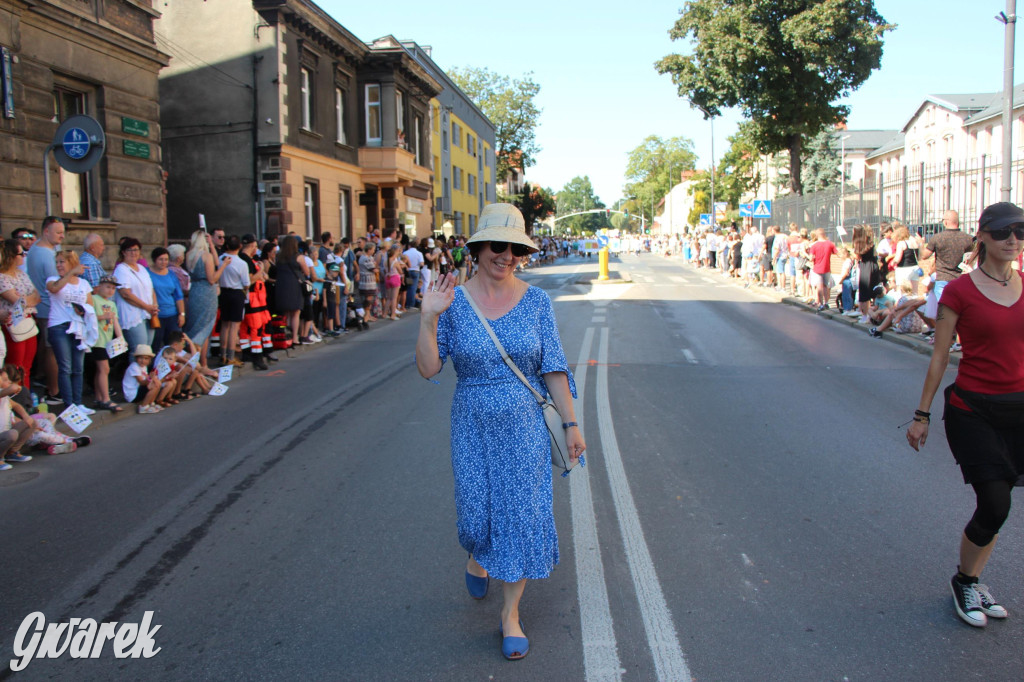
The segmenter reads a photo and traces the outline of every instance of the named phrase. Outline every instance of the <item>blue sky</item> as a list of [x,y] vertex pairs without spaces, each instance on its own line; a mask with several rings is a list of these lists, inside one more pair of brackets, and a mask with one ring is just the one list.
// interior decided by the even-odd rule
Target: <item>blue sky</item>
[[[652,65],[665,54],[687,51],[687,44],[671,41],[667,35],[683,2],[656,0],[621,2],[568,0],[530,4],[486,3],[451,0],[435,5],[416,0],[392,0],[384,5],[320,0],[319,5],[365,42],[389,34],[433,47],[433,58],[442,68],[476,66],[517,77],[532,71],[541,88],[538,102],[543,111],[537,137],[542,150],[535,165],[527,170],[527,180],[557,190],[576,175],[589,175],[600,198],[608,205],[620,197],[627,154],[650,134],[692,138],[702,166],[711,165],[711,136],[709,123],[677,95],[669,77],[658,75]],[[849,125],[856,129],[901,128],[927,94],[998,91],[1003,87],[1003,25],[993,17],[1006,6],[1004,0],[874,0],[880,14],[899,28],[887,35],[882,67],[846,101],[852,108]],[[714,125],[715,155],[720,156],[741,117],[737,112],[726,112]],[[1018,46],[1015,82],[1024,82]],[[1018,24],[1017,46],[1024,40],[1024,24]]]

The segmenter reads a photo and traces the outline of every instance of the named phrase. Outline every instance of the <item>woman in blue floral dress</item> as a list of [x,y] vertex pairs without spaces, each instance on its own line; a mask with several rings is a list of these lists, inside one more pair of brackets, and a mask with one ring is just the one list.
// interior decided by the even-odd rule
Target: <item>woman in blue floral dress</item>
[[466,570],[466,587],[475,599],[486,597],[489,576],[502,581],[504,602],[501,612],[502,654],[511,661],[526,656],[529,646],[520,618],[519,605],[527,579],[547,578],[559,558],[552,504],[552,476],[549,435],[537,400],[506,364],[466,298],[471,296],[514,362],[538,392],[550,396],[562,416],[571,459],[577,460],[586,447],[574,413],[575,386],[561,345],[549,295],[514,277],[520,258],[538,249],[526,234],[521,213],[508,203],[485,206],[478,230],[467,243],[479,270],[465,285],[456,288],[454,275],[447,274],[424,293],[416,356],[419,373],[428,379],[438,373],[450,357],[458,375],[451,416],[451,442],[459,542],[470,553]]

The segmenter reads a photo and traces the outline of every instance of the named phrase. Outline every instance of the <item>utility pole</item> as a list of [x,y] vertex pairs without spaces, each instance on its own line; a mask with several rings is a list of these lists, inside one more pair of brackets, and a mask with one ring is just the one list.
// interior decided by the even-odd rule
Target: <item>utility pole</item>
[[1016,20],[1016,0],[1006,0],[1006,12],[1002,12],[995,17],[1005,25],[1004,38],[1004,71],[1003,86],[1002,147],[1001,201],[1007,202],[1011,201],[1012,174],[1011,170],[1012,148],[1012,124],[1013,96],[1015,24]]

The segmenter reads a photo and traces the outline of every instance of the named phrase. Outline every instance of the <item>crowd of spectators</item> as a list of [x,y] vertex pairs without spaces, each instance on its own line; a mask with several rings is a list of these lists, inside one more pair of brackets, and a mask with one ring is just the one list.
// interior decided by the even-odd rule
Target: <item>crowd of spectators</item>
[[835,310],[869,327],[868,334],[879,339],[887,329],[899,334],[917,334],[931,342],[939,298],[946,283],[975,268],[974,238],[960,229],[957,211],[946,211],[943,217],[944,229],[929,237],[898,222],[884,223],[877,229],[862,224],[853,228],[850,243],[834,244],[823,229],[811,231],[791,223],[787,229],[772,224],[762,233],[752,225],[742,232],[738,227],[708,230],[683,238],[680,254],[686,262],[699,268],[718,269],[725,275],[743,280],[746,286],[766,287],[799,298],[819,311]]

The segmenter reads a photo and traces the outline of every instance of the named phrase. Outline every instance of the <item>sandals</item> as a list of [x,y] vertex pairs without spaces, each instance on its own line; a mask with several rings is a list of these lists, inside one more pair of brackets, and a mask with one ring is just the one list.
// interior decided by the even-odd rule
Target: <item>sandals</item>
[[178,401],[187,401],[191,400],[196,397],[190,390],[186,390],[174,395],[173,394],[172,398]]
[[110,400],[103,402],[96,402],[95,407],[99,409],[104,409],[116,414],[124,411],[122,407]]

